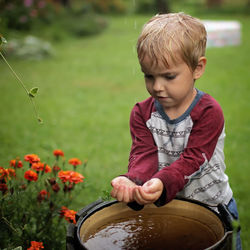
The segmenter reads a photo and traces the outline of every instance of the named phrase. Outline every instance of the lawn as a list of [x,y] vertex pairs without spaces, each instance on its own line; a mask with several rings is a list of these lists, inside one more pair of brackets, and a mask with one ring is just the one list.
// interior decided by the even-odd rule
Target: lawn
[[[144,86],[143,76],[138,65],[135,48],[135,44],[143,24],[148,20],[149,16],[128,15],[110,17],[108,29],[99,35],[81,39],[69,38],[60,42],[52,42],[56,56],[40,61],[8,60],[29,88],[35,86],[39,87],[39,93],[36,101],[39,112],[44,122],[41,126],[34,117],[33,109],[26,95],[2,60],[0,62],[0,165],[7,167],[10,159],[30,153],[37,153],[41,158],[46,159],[51,156],[53,150],[59,148],[65,152],[66,157],[77,157],[83,160],[88,158],[88,165],[85,171],[85,187],[72,204],[75,209],[79,209],[102,196],[104,191],[110,191],[110,179],[126,171],[130,144],[130,138],[128,122],[131,109],[135,103],[144,99],[148,96]],[[249,196],[250,184],[248,177],[250,171],[248,150],[250,146],[250,107],[249,100],[250,86],[248,82],[250,78],[250,63],[249,59],[250,43],[250,16],[233,16],[242,23],[242,44],[236,47],[214,48],[209,48],[207,52],[208,63],[205,75],[197,83],[197,88],[209,93],[217,99],[223,108],[226,122],[226,131],[227,135],[225,147],[227,170],[238,206],[241,219],[243,245],[244,249],[250,249],[250,215],[248,211],[250,206],[250,200]],[[206,19],[210,18],[219,19],[219,15],[200,14],[200,17]],[[232,19],[232,16],[224,15],[222,19]]]

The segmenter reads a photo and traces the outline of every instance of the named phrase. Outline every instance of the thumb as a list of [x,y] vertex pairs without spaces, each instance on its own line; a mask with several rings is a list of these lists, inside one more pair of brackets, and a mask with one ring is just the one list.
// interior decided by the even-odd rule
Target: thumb
[[142,188],[143,188],[144,192],[151,193],[153,193],[158,192],[163,190],[163,185],[162,181],[158,178],[152,178],[152,179],[148,181],[144,184]]
[[159,184],[157,179],[155,178],[156,179],[152,179],[148,181],[145,183],[144,184],[142,187],[145,192],[149,193],[153,193],[159,190]]

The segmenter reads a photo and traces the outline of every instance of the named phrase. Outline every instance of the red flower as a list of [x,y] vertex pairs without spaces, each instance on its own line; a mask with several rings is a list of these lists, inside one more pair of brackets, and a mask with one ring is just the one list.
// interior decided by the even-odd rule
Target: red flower
[[58,173],[58,177],[62,180],[61,181],[65,183],[66,182],[70,180],[70,172],[72,171],[61,171]]
[[70,183],[67,185],[65,182],[63,190],[66,194],[66,192],[72,192],[70,191],[74,188],[74,184]]
[[32,164],[31,168],[34,170],[39,171],[43,171],[44,167],[44,164],[40,162],[36,162]]
[[30,247],[26,250],[39,250],[44,248],[44,247],[42,242],[31,241],[31,247]]
[[62,206],[60,212],[60,217],[63,217],[65,212],[68,208],[66,206]]
[[71,181],[69,182],[72,182],[76,184],[80,182],[83,182],[84,177],[79,173],[77,172],[72,171],[71,176]]
[[72,158],[68,161],[69,163],[70,164],[74,166],[76,166],[82,164],[82,162],[77,158]]
[[74,171],[61,171],[58,173],[58,177],[62,180],[61,181],[64,183],[68,181],[68,182],[78,184],[76,183],[83,182],[84,176],[81,175],[81,174]]
[[22,168],[23,166],[22,161],[18,160],[14,160],[16,159],[10,161],[10,166],[16,168]]
[[0,192],[1,190],[3,195],[4,194],[8,191],[8,188],[6,184],[4,183],[0,183]]
[[44,171],[46,173],[51,172],[51,169],[49,165],[39,162],[35,163],[33,163],[31,167],[33,170],[40,171]]
[[30,181],[37,181],[38,177],[37,173],[31,170],[29,170],[25,172],[24,177],[26,179]]
[[50,195],[49,192],[48,192],[45,190],[41,190],[38,195],[37,198],[38,201],[40,202],[46,199],[47,196],[47,200],[48,199]]
[[58,166],[53,166],[53,171],[54,173],[60,171],[62,169]]
[[51,178],[47,180],[49,181],[47,182],[49,182],[51,186],[55,184],[56,184],[56,178]]
[[27,154],[29,155],[25,155],[24,160],[30,162],[31,164],[36,162],[40,162],[40,158],[35,154]]
[[46,164],[45,167],[44,172],[47,173],[51,172],[52,171],[50,166]]
[[0,180],[5,180],[3,181],[7,182],[7,178],[9,177],[9,173],[7,169],[5,169],[2,167],[0,167]]
[[58,157],[61,156],[63,157],[64,156],[64,152],[62,150],[58,149],[56,150],[55,151],[54,149],[53,154]]
[[6,184],[7,180],[12,179],[10,178],[11,176],[14,177],[16,176],[16,174],[15,170],[11,168],[7,169],[5,169],[2,167],[0,167],[0,180],[3,180]]
[[52,185],[52,190],[57,193],[60,189],[60,187],[58,183],[56,183]]
[[64,219],[71,223],[77,224],[76,223],[75,216],[77,212],[73,210],[71,210],[64,206],[62,206],[60,213],[60,217],[64,217]]
[[8,173],[8,176],[11,176],[16,177],[16,173],[14,169],[10,168],[8,169],[6,169]]

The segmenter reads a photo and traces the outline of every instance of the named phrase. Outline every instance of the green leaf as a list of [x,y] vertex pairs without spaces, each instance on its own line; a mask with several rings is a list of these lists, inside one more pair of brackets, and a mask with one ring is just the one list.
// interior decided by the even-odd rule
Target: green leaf
[[5,43],[6,45],[7,41],[0,33],[1,43]]
[[30,97],[34,98],[38,92],[39,88],[38,90],[38,87],[32,87],[34,88],[30,89],[29,94]]

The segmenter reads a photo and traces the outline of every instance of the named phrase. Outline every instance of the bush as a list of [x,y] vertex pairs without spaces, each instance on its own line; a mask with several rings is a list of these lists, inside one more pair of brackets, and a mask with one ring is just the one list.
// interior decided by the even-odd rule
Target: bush
[[85,36],[97,34],[101,32],[106,28],[108,24],[107,20],[103,17],[94,13],[90,12],[78,11],[74,11],[69,13],[68,14],[65,18],[61,19],[60,26],[66,30],[69,34],[76,36]]
[[88,0],[88,1],[94,10],[95,11],[101,13],[125,13],[126,11],[126,6],[124,0]]
[[[21,246],[25,249],[31,245],[42,244],[47,249],[65,249],[65,240],[66,226],[64,220],[74,224],[76,211],[66,208],[72,201],[73,192],[76,192],[84,178],[81,174],[75,171],[82,163],[78,158],[72,158],[67,162],[74,166],[74,171],[71,170],[61,170],[61,167],[66,168],[66,163],[62,150],[54,150],[55,160],[52,168],[46,163],[42,163],[40,159],[37,155],[33,154],[25,155],[24,160],[28,162],[25,164],[18,158],[10,161],[10,167],[6,168],[0,167],[0,222],[0,249],[6,248],[11,249]],[[86,167],[86,162],[82,165]]]
[[15,0],[11,1],[5,0],[0,0],[0,6],[2,17],[7,28],[21,30],[30,30],[34,22],[38,20],[47,23],[51,23],[54,18],[56,13],[60,10],[60,5],[59,5],[52,1],[40,0]]
[[149,0],[140,0],[136,1],[135,11],[138,13],[147,14],[154,14],[156,11],[156,6],[155,1]]

